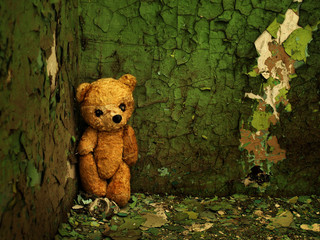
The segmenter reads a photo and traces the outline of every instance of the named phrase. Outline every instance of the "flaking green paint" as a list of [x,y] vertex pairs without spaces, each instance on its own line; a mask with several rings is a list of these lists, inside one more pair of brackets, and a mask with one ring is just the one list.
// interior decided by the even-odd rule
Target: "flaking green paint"
[[[299,28],[292,32],[283,44],[285,50],[292,59],[306,62],[308,56],[308,45],[312,39],[312,29],[315,30],[316,28],[312,28],[308,25],[303,28]],[[261,150],[254,153],[253,155],[248,151],[248,161],[253,163],[261,166],[269,172],[273,171],[275,167],[273,165],[273,159],[272,155],[284,156],[282,149],[278,150],[273,146],[278,146],[276,136],[271,136],[266,140],[261,140]],[[260,105],[258,107],[253,113],[251,124],[256,130],[267,130],[267,134],[269,135],[269,127],[272,114],[265,108],[264,110],[263,98],[258,95],[247,95],[254,99],[258,99]],[[277,103],[276,108],[278,109],[283,103],[284,107],[284,112],[292,112],[292,106],[288,97],[289,91],[289,86],[278,89],[277,94],[278,95],[274,96]],[[271,77],[267,78],[267,82],[262,84],[262,89],[266,91],[269,87],[269,90],[277,88],[287,77],[289,80],[299,77],[299,75],[294,73],[286,76],[282,76],[281,81],[280,81]],[[256,142],[257,136],[261,135],[261,131],[255,133],[248,130],[242,129],[243,134],[242,135],[240,149],[246,149],[251,151],[258,148],[250,147],[252,143],[245,140],[250,134],[255,135],[251,140]],[[278,17],[268,26],[267,30],[273,38],[278,39],[278,33],[283,34],[278,31],[283,20]],[[282,183],[277,182],[275,186],[270,185],[267,187],[273,189],[285,187]],[[258,75],[255,66],[253,70],[247,74],[252,77],[257,77]],[[268,148],[266,146],[271,143],[275,145]],[[295,68],[302,65],[294,64]],[[262,164],[261,160],[268,160]],[[272,56],[278,54],[271,52]],[[273,142],[275,138],[277,142]],[[266,134],[261,136],[267,136]],[[283,181],[287,183],[287,180]],[[275,163],[280,159],[278,159]]]
[[252,127],[254,127],[257,131],[261,130],[265,130],[269,128],[270,124],[269,118],[272,116],[272,113],[265,112],[259,111],[254,111],[253,116],[253,118],[251,122]]
[[273,38],[276,38],[277,37],[277,33],[279,29],[280,25],[281,24],[277,21],[277,17],[275,20],[274,18],[274,21],[268,26],[267,31],[271,34]]
[[307,46],[310,42],[312,39],[312,30],[310,26],[305,27],[307,28],[300,28],[295,30],[283,44],[284,47],[287,53],[295,60],[299,61],[303,60],[305,62],[308,55],[307,50]]
[[[79,1],[41,1],[34,0],[21,3],[8,1],[0,1],[0,14],[2,19],[0,23],[0,154],[1,161],[0,188],[0,218],[7,220],[0,223],[0,239],[27,239],[31,238],[46,239],[51,239],[54,235],[62,216],[72,202],[72,197],[75,193],[76,187],[76,180],[72,179],[64,180],[67,174],[67,159],[64,154],[66,148],[73,152],[74,145],[69,140],[62,137],[69,132],[76,136],[73,108],[73,87],[77,70],[76,61],[78,52],[77,33],[78,18],[76,8]],[[51,55],[53,45],[59,61],[59,70],[51,90],[50,86],[53,81],[47,74],[48,59]],[[53,36],[57,36],[55,46]],[[52,134],[56,129],[57,135]]]

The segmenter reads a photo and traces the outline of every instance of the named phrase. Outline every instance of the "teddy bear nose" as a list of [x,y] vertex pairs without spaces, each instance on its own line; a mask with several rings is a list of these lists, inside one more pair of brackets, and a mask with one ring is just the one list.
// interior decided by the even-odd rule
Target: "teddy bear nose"
[[114,117],[113,115],[113,119],[112,117],[113,122],[118,123],[120,123],[122,119],[122,116],[120,115],[115,115]]

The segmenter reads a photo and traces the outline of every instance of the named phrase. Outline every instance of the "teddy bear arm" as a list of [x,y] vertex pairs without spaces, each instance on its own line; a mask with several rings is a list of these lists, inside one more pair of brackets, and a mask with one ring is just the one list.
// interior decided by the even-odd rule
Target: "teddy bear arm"
[[78,146],[78,152],[80,155],[84,155],[88,154],[93,151],[96,146],[97,142],[97,131],[90,127],[88,127],[82,136]]
[[133,128],[131,126],[127,125],[124,130],[124,135],[123,137],[124,143],[123,160],[130,166],[134,165],[137,162],[138,158],[138,147],[137,142]]

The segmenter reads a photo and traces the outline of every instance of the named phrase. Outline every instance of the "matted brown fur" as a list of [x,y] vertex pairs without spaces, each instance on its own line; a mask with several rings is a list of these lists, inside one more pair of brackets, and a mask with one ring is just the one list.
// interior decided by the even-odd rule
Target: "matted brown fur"
[[96,195],[100,197],[105,196],[114,201],[120,206],[125,206],[128,202],[130,198],[130,171],[129,167],[136,163],[138,156],[138,150],[137,143],[134,131],[131,126],[127,125],[127,122],[131,116],[134,109],[134,102],[132,92],[135,88],[136,80],[134,76],[127,74],[117,80],[110,78],[106,78],[100,79],[90,84],[85,82],[78,87],[76,97],[81,106],[81,112],[83,117],[89,126],[84,133],[78,145],[78,152],[80,156],[79,168],[82,185],[85,191]]

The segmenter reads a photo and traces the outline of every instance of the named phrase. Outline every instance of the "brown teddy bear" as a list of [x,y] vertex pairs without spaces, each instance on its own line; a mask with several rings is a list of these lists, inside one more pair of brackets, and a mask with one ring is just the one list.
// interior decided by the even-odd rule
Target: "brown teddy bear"
[[138,156],[138,149],[136,139],[133,128],[126,124],[134,111],[134,100],[132,94],[136,84],[136,78],[130,74],[126,74],[117,80],[110,78],[106,78],[100,79],[92,83],[83,83],[77,88],[76,99],[80,103],[82,116],[89,126],[82,136],[78,146],[78,152],[80,156],[79,168],[81,180],[84,190],[100,197],[105,196],[114,201],[121,207],[125,206],[128,202],[130,198],[130,171],[129,167],[136,163]]

